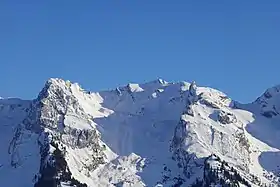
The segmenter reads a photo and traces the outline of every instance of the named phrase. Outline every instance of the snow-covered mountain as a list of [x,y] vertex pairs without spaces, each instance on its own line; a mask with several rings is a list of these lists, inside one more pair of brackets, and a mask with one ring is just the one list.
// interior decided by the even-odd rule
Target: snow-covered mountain
[[169,83],[161,79],[143,84],[131,84],[108,91],[92,92],[84,90],[76,83],[59,79],[49,79],[36,99],[28,101],[17,99],[0,99],[0,186],[7,187],[118,187],[160,187],[215,186],[280,186],[280,86],[270,88],[253,103],[241,104],[232,100],[223,93],[214,89],[203,87],[197,87],[194,82],[190,84],[186,82],[174,83]]

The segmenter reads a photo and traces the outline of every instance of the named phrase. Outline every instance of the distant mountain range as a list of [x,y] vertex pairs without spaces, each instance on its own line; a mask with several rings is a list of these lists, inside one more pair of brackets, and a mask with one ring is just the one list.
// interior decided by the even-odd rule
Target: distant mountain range
[[280,85],[266,90],[254,103],[242,104],[229,98],[223,93],[217,90],[205,87],[198,87],[194,82],[190,84],[186,82],[170,83],[160,79],[142,84],[131,84],[108,91],[92,92],[84,90],[76,83],[59,79],[49,79],[35,100],[25,100],[10,98],[0,98],[0,186],[8,187],[179,187],[220,186],[224,187],[241,186],[280,186]]

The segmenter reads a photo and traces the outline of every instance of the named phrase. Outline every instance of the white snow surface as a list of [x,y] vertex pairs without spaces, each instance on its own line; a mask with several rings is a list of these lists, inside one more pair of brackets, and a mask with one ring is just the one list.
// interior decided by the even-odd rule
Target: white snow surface
[[[262,115],[262,105],[264,101],[269,109],[280,108],[280,96],[276,88],[269,89],[270,97],[261,96],[255,103],[239,105],[233,108],[234,102],[223,93],[214,89],[203,87],[197,87],[196,92],[200,99],[191,106],[194,116],[185,114],[190,84],[186,82],[170,83],[161,79],[143,84],[132,84],[113,90],[97,92],[88,92],[82,89],[77,83],[73,83],[59,79],[50,79],[51,84],[63,90],[65,102],[69,96],[74,97],[78,102],[78,110],[73,108],[68,109],[63,120],[64,126],[79,130],[88,129],[97,129],[100,136],[99,144],[105,146],[106,163],[99,165],[97,169],[91,170],[87,168],[93,153],[88,147],[82,148],[77,148],[66,145],[66,160],[69,168],[75,178],[91,187],[112,187],[117,185],[122,186],[140,187],[147,186],[172,186],[174,177],[180,176],[186,180],[183,186],[187,186],[197,178],[201,177],[201,168],[198,168],[190,163],[192,174],[189,179],[185,177],[182,168],[178,167],[178,161],[172,159],[173,153],[171,147],[173,138],[183,131],[187,132],[179,146],[190,154],[194,154],[198,160],[209,156],[214,153],[238,170],[247,180],[252,181],[252,175],[257,176],[259,183],[252,183],[253,186],[269,185],[276,186],[279,179],[280,169],[280,115],[269,118]],[[20,127],[23,120],[26,116],[31,101],[24,101],[17,99],[0,99],[0,145],[2,151],[0,155],[0,184],[11,187],[25,187],[34,185],[35,175],[39,172],[40,162],[39,148],[37,143],[38,135],[34,132],[22,128],[21,135],[16,144],[14,139],[16,129]],[[229,123],[222,123],[219,117],[221,113],[229,117]],[[185,122],[184,130],[176,128],[181,120]],[[11,160],[17,160],[17,167],[11,166]],[[163,182],[163,176],[168,176],[169,179]],[[64,186],[69,186],[65,182]]]

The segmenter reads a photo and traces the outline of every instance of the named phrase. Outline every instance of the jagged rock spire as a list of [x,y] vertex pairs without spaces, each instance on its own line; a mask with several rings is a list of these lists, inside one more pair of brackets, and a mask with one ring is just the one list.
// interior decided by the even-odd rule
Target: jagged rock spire
[[189,87],[189,91],[190,95],[195,96],[196,95],[196,91],[197,87],[195,81],[192,81],[192,82]]
[[197,95],[197,87],[195,81],[194,81],[190,84],[189,88],[189,92],[188,96],[189,104],[194,104],[197,100],[198,96]]

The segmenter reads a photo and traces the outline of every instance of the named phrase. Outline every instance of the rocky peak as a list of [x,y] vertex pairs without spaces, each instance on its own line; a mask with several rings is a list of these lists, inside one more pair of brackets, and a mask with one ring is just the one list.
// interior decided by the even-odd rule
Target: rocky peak
[[189,91],[191,96],[196,96],[197,95],[196,92],[197,88],[196,83],[194,80],[190,85],[189,87]]
[[252,104],[256,104],[259,105],[260,113],[265,116],[265,117],[270,118],[274,117],[279,116],[280,112],[280,85],[267,89],[257,100]]
[[[51,184],[55,183],[54,178],[56,178],[61,182],[75,182],[76,179],[71,178],[71,172],[69,172],[69,168],[66,164],[65,158],[69,149],[74,149],[78,151],[82,151],[87,150],[90,156],[86,159],[88,160],[84,167],[88,170],[93,170],[104,163],[105,157],[103,152],[103,148],[100,143],[100,136],[94,126],[90,115],[85,110],[84,101],[80,98],[91,98],[91,95],[84,92],[83,91],[78,84],[74,84],[69,81],[65,81],[61,79],[49,79],[38,96],[33,102],[28,115],[23,122],[26,128],[38,134],[39,136],[38,142],[40,149],[41,160],[40,175],[37,180],[36,187],[41,187],[41,184]],[[49,173],[49,169],[53,171],[53,173]]]
[[188,97],[189,104],[194,104],[197,100],[198,99],[197,92],[197,87],[195,81],[194,81],[190,84],[189,88]]
[[69,81],[65,81],[61,79],[55,78],[50,78],[45,84],[45,85],[39,94],[37,98],[37,100],[40,100],[46,98],[51,95],[56,95],[58,97],[62,97],[64,95],[71,95],[71,91],[70,86],[71,88],[71,82]]
[[[0,133],[0,142],[5,142],[2,138],[11,123],[15,124],[21,123],[14,133],[10,131],[10,136],[14,136],[10,144],[7,158],[11,158],[12,172],[22,168],[22,162],[26,162],[24,170],[30,170],[29,185],[33,176],[37,174],[33,180],[35,187],[54,186],[88,187],[99,186],[184,186],[197,186],[206,185],[210,183],[222,186],[254,183],[253,175],[259,176],[267,184],[271,183],[262,176],[264,171],[267,177],[272,176],[274,181],[278,180],[269,167],[261,164],[266,163],[264,159],[273,160],[265,154],[268,150],[278,154],[279,149],[269,147],[263,140],[267,140],[266,135],[274,134],[273,130],[263,133],[269,126],[263,128],[255,133],[265,137],[252,136],[254,132],[247,129],[246,124],[251,128],[258,128],[262,123],[266,124],[270,119],[261,118],[261,123],[256,117],[259,113],[252,112],[242,108],[236,109],[231,107],[231,99],[217,90],[205,87],[198,87],[195,82],[168,83],[160,79],[142,84],[131,84],[118,88],[114,91],[94,92],[86,92],[77,84],[59,79],[49,79],[35,101],[26,102],[28,110],[19,115],[19,110],[13,110],[13,106],[24,105],[17,101],[0,100],[0,118],[5,127]],[[272,106],[273,112],[278,111],[278,88],[269,89],[258,101],[256,108],[263,105]],[[9,172],[8,162],[4,163],[0,153],[0,181],[6,183],[3,176],[14,176],[14,174],[4,174]],[[37,156],[29,157],[33,150],[37,151]],[[31,171],[30,167],[36,162],[38,166]],[[278,162],[278,158],[273,161],[273,165]],[[14,177],[20,179],[21,173]],[[274,140],[272,135],[271,142],[279,142]],[[267,116],[272,113],[262,113]],[[26,149],[27,144],[32,149]],[[21,185],[7,185],[12,187]],[[20,117],[19,121],[14,119]],[[255,123],[250,127],[251,122]]]
[[276,96],[280,96],[280,85],[278,85],[267,89],[261,97],[257,99],[260,100],[271,99],[271,98]]

